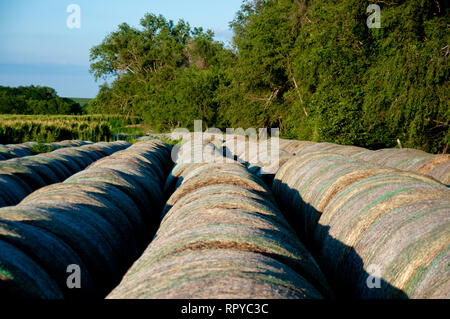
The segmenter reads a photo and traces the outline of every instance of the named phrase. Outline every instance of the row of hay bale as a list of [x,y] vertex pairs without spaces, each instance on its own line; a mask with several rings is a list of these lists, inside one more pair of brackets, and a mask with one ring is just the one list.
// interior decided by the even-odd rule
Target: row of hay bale
[[[188,150],[192,153],[189,160],[200,160],[208,161],[211,153],[211,145],[215,146],[222,157],[229,158],[244,164],[249,171],[263,180],[266,184],[270,186],[274,177],[280,166],[292,157],[292,154],[280,148],[279,139],[249,138],[243,135],[237,135],[231,134],[227,135],[211,133],[192,133],[183,135],[183,145],[192,145]],[[198,156],[202,154],[203,158]]]
[[33,149],[38,146],[42,146],[45,150],[52,151],[61,148],[83,146],[83,145],[92,144],[92,142],[88,142],[79,140],[66,140],[68,141],[63,141],[51,143],[46,143],[40,144],[36,142],[27,142],[20,144],[12,144],[0,145],[0,161],[15,158],[33,155]]
[[338,148],[330,146],[327,152],[319,148],[315,151],[301,152],[286,163],[277,173],[272,188],[278,202],[296,231],[316,258],[337,295],[359,298],[450,298],[450,272],[448,267],[450,259],[450,189],[433,179],[422,174],[379,166],[347,156],[338,155]]
[[214,145],[209,144],[197,146],[211,151],[212,155],[208,162],[188,161],[194,152],[193,145],[184,144],[178,152],[178,161],[166,183],[165,190],[176,190],[168,200],[164,209],[160,226],[153,240],[143,254],[128,271],[119,285],[108,295],[109,299],[136,298],[176,298],[202,298],[207,299],[238,298],[316,298],[331,297],[332,294],[320,269],[310,254],[304,247],[277,207],[275,200],[270,190],[258,177],[248,171],[244,165],[235,161],[227,162]]
[[406,148],[402,149],[395,148],[372,151],[361,147],[341,145],[330,143],[316,143],[312,142],[280,140],[280,149],[281,149],[293,155],[309,152],[328,152],[350,157],[368,162],[377,165],[414,172],[430,176],[439,181],[445,185],[450,185],[450,154],[442,154],[434,155],[419,150]]
[[291,154],[280,147],[280,140],[275,138],[261,139],[251,138],[247,138],[243,136],[234,135],[232,136],[228,136],[221,146],[227,154],[232,154],[236,160],[244,164],[248,170],[263,180],[266,184],[270,186],[276,173],[281,166],[293,156]]
[[[138,143],[92,164],[86,169],[72,176],[64,182],[42,188],[25,198],[19,205],[0,209],[0,297],[19,298],[75,298],[104,297],[116,285],[131,264],[148,244],[158,224],[161,210],[164,203],[162,189],[166,176],[170,170],[170,146],[160,141]],[[67,282],[70,275],[67,271],[68,265],[77,265],[81,271],[81,289],[70,289]]]
[[72,175],[82,170],[94,162],[104,157],[129,147],[130,144],[126,142],[102,142],[94,144],[89,144],[77,147],[62,148],[52,152],[0,161],[0,207],[10,206],[18,204],[23,198],[39,188],[49,185],[62,182]]

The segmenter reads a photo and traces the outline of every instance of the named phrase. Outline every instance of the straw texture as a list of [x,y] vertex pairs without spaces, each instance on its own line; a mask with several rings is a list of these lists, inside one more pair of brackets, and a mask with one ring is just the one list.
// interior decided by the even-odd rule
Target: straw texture
[[86,144],[85,146],[61,148],[54,152],[0,161],[0,207],[16,205],[27,195],[45,186],[57,183],[62,182],[73,174],[79,172],[99,159],[111,153],[126,148],[129,144],[115,142],[109,143]]
[[[174,192],[167,202],[164,209],[160,226],[153,240],[143,254],[128,271],[119,286],[115,288],[108,298],[320,298],[332,296],[326,280],[314,259],[301,243],[278,209],[270,190],[258,177],[251,173],[240,162],[224,163],[222,157],[221,162],[177,163],[166,185],[166,189],[175,188]],[[180,150],[180,160],[185,154],[192,154],[187,145]],[[200,148],[211,147],[207,142]]]
[[[125,144],[113,146],[106,144],[106,152],[114,154],[93,165],[62,183],[55,184],[41,188],[28,196],[18,205],[0,209],[0,242],[11,246],[19,252],[15,253],[18,261],[7,254],[1,255],[0,264],[5,273],[10,275],[0,276],[0,294],[11,294],[27,298],[75,298],[104,297],[120,280],[122,276],[148,243],[160,220],[161,198],[164,175],[160,176],[170,161],[170,146],[156,141],[136,144],[118,153],[114,153]],[[79,265],[82,271],[82,289],[67,289],[66,284],[67,274],[65,270],[69,264]],[[19,258],[32,260],[36,281],[57,287],[38,286],[21,271],[22,264]],[[91,145],[97,149],[103,149],[105,145]],[[142,206],[140,198],[145,199],[146,206]],[[148,215],[150,211],[155,215],[150,219]]]
[[[288,218],[316,256],[320,265],[335,288],[337,293],[357,298],[449,298],[450,284],[450,274],[446,268],[449,258],[448,249],[450,242],[450,190],[432,178],[417,173],[391,169],[374,165],[348,157],[325,152],[313,152],[304,151],[286,163],[277,173],[272,189]],[[370,289],[367,283],[372,265],[376,265],[381,273],[381,289]]]

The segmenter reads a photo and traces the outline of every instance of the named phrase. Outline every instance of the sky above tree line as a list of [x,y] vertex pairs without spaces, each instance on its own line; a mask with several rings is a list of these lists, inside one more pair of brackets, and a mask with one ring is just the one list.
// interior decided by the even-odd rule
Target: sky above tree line
[[[161,14],[175,22],[182,18],[193,27],[201,26],[205,29],[211,29],[215,34],[215,39],[226,43],[231,41],[232,33],[228,25],[241,5],[242,0],[193,0],[189,1],[181,0],[66,0],[0,0],[0,85],[7,86],[34,85],[49,86],[55,88],[60,96],[71,97],[95,97],[101,82],[95,82],[93,77],[89,72],[89,51],[91,47],[100,43],[107,34],[115,30],[119,24],[125,22],[132,26],[138,26],[140,19],[147,13]],[[67,19],[73,12],[66,12],[70,4],[77,4],[80,9],[80,28],[68,28]]]

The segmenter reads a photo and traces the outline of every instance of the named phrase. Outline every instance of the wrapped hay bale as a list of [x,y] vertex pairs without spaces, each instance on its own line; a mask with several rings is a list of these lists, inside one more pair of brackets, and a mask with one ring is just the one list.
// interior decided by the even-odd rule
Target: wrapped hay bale
[[71,183],[75,182],[79,183],[96,182],[102,182],[114,186],[131,198],[138,208],[141,213],[146,225],[157,216],[159,217],[159,212],[153,210],[150,199],[146,196],[146,192],[143,186],[129,179],[128,175],[117,170],[98,167],[92,167],[94,168],[89,168],[67,179],[66,182]]
[[450,154],[435,155],[414,149],[383,149],[381,150],[373,151],[352,155],[354,157],[371,163],[375,165],[379,165],[418,173],[430,176],[446,185],[450,184]]
[[[272,194],[265,184],[255,176],[251,176],[248,172],[207,172],[191,178],[177,181],[179,186],[167,203],[170,205],[179,199],[197,188],[211,185],[222,184],[238,185],[251,190],[260,194],[274,203],[275,201]],[[226,165],[232,165],[231,163]]]
[[38,265],[30,258],[20,250],[9,244],[0,240],[0,296],[3,300],[11,298],[12,299],[61,299],[63,296],[57,285],[42,268]]
[[[0,185],[8,189],[10,185],[12,189],[0,191],[3,199],[0,204],[0,207],[8,206],[18,204],[25,196],[42,187],[63,181],[71,175],[80,171],[98,159],[105,156],[100,152],[87,147],[96,147],[96,144],[94,144],[78,147],[62,148],[52,152],[43,154],[12,159],[0,162],[0,176],[8,175],[8,178],[4,178],[0,181]],[[114,146],[114,150],[127,146],[119,144]],[[5,184],[12,179],[11,185]],[[103,143],[101,146],[105,147]]]
[[67,178],[72,175],[71,171],[58,159],[56,158],[50,157],[45,154],[39,154],[32,157],[27,157],[28,160],[32,161],[38,165],[41,164],[46,167],[47,167],[52,170],[52,171],[57,177],[59,182],[63,181]]
[[116,207],[121,210],[128,220],[127,224],[130,223],[132,228],[131,232],[136,238],[136,242],[139,251],[146,247],[141,247],[141,242],[146,244],[147,236],[147,229],[145,226],[144,220],[139,209],[133,200],[125,193],[113,185],[104,182],[94,181],[65,181],[64,184],[71,185],[75,185],[83,189],[87,189],[91,192],[97,194],[105,198]]
[[295,155],[302,151],[305,147],[317,144],[314,142],[307,141],[287,140],[281,141],[281,138],[280,140],[280,148],[286,152]]
[[3,145],[0,145],[0,160],[6,160],[17,157],[17,155],[13,153],[10,149]]
[[83,169],[90,165],[93,161],[93,159],[92,158],[88,156],[86,152],[81,152],[78,147],[76,148],[66,148],[57,150],[52,153],[60,155],[70,156],[71,159],[76,162],[76,164],[81,168],[79,169]]
[[307,281],[288,267],[274,259],[264,255],[245,251],[220,249],[216,250],[212,250],[192,251],[171,256],[156,264],[147,265],[142,257],[137,264],[132,268],[133,272],[128,273],[121,284],[108,295],[107,299],[144,299],[148,298],[157,299],[249,299],[294,299],[311,298],[318,299],[322,298],[321,294]]
[[83,166],[79,164],[76,160],[69,155],[55,153],[58,151],[56,151],[49,153],[45,153],[45,157],[54,159],[58,161],[60,163],[69,171],[71,175],[76,173],[82,170]]
[[31,194],[22,201],[20,205],[38,205],[42,206],[62,203],[67,203],[81,211],[88,210],[93,211],[110,229],[107,233],[116,234],[111,237],[109,242],[111,246],[118,255],[118,260],[123,261],[123,267],[126,267],[130,261],[136,257],[137,251],[135,238],[132,233],[133,229],[130,222],[124,212],[119,209],[115,206],[104,196],[92,187],[73,184],[60,183],[45,187]]
[[16,176],[7,174],[0,174],[0,185],[3,185],[0,189],[0,194],[3,200],[5,206],[9,206],[14,205],[19,202],[25,197],[33,191],[31,189],[23,180]]
[[[447,250],[450,243],[448,232],[450,225],[450,191],[443,186],[423,181],[417,178],[390,172],[372,176],[356,182],[334,196],[326,208],[320,221],[321,227],[317,228],[314,235],[317,241],[321,242],[320,259],[330,267],[329,272],[339,282],[346,282],[345,288],[350,286],[354,295],[369,298],[407,297],[412,298],[449,298],[450,278],[449,273],[442,272],[450,257]],[[366,280],[367,266],[374,264],[381,270],[383,283],[381,289],[370,289],[360,281]],[[364,269],[357,262],[358,258],[364,262]],[[337,245],[331,238],[337,239],[341,244]],[[333,267],[328,263],[333,258]],[[382,239],[374,240],[382,234]],[[354,247],[351,251],[344,247]],[[325,228],[330,229],[326,235]]]
[[[157,233],[145,252],[127,273],[118,287],[110,294],[108,298],[240,298],[319,298],[332,295],[321,271],[312,257],[304,247],[279,211],[267,186],[258,178],[247,171],[243,165],[236,162],[234,164],[220,163],[201,163],[177,164],[172,173],[173,178],[171,183],[176,189],[164,208],[162,221]],[[276,264],[277,272],[270,270],[269,264]],[[259,271],[250,265],[259,265]],[[213,279],[218,284],[211,284]]]
[[32,148],[32,146],[24,144],[7,144],[6,147],[13,155],[14,153],[14,157],[20,157],[29,156],[33,155],[31,150]]
[[[74,252],[70,246],[51,233],[36,227],[22,223],[4,220],[0,220],[0,240],[9,244],[19,249],[45,270],[46,274],[52,274],[52,278],[55,282],[60,290],[66,298],[75,298],[95,296],[95,291],[92,285],[92,279],[80,257]],[[80,283],[81,285],[79,289],[69,289],[67,285],[67,276],[68,278],[67,267],[70,265],[78,265],[80,268]]]
[[46,186],[52,184],[62,181],[54,171],[55,170],[51,168],[45,164],[49,164],[49,162],[39,160],[36,156],[27,157],[12,159],[7,162],[17,165],[19,165],[28,169],[28,168],[35,172],[44,182]]
[[[448,298],[449,285],[449,275],[445,273],[443,265],[449,260],[447,249],[450,243],[448,235],[450,215],[450,191],[440,183],[433,179],[417,173],[374,166],[369,163],[334,154],[302,153],[285,164],[278,173],[273,184],[273,190],[279,202],[284,204],[284,212],[290,212],[290,218],[301,237],[306,239],[318,258],[319,263],[339,293],[356,298],[428,298],[433,297]],[[374,267],[380,271],[381,288],[371,289],[367,282]]]
[[362,156],[360,155],[373,152],[363,148],[354,146],[334,144],[332,143],[314,143],[316,144],[311,144],[304,147],[299,151],[298,150],[297,154],[304,154],[308,152],[314,152],[333,153],[337,155],[348,156]]
[[[85,265],[93,280],[93,286],[97,288],[99,295],[104,295],[119,280],[117,258],[110,245],[104,230],[100,228],[104,226],[108,229],[107,224],[97,217],[94,212],[86,210],[81,211],[74,207],[68,204],[59,204],[61,205],[30,206],[20,205],[22,206],[9,207],[0,209],[0,218],[6,220],[19,222],[39,228],[51,233],[69,245],[81,259]],[[27,289],[27,286],[20,289]]]
[[230,136],[222,145],[223,153],[239,162],[243,163],[251,173],[256,175],[263,180],[266,184],[270,186],[277,171],[284,163],[292,157],[292,154],[282,148],[293,141],[278,139],[259,140],[252,138],[248,139],[243,136]]
[[426,174],[430,176],[439,181],[445,185],[449,186],[450,184],[450,155],[438,155],[437,158],[439,159],[439,163],[433,162],[432,163],[434,164],[429,167],[426,163],[417,171],[422,174],[423,170],[426,170]]
[[[119,157],[110,157],[110,163],[106,160],[99,165],[87,169],[62,183],[44,187],[28,196],[17,206],[0,209],[0,239],[19,248],[36,262],[58,286],[64,297],[87,297],[91,296],[102,297],[116,285],[131,263],[143,249],[152,235],[150,227],[156,227],[160,215],[155,215],[153,224],[145,225],[145,216],[150,207],[156,213],[154,208],[157,204],[150,200],[152,194],[158,194],[154,198],[161,196],[160,176],[152,166],[163,157],[154,156],[153,162],[148,161],[151,151],[157,152],[161,144],[154,143],[146,145],[140,145],[130,152],[128,163],[124,153]],[[85,286],[85,290],[71,291],[64,286],[67,273],[61,273],[69,263],[83,267],[85,279],[91,284]],[[34,288],[31,283],[22,284],[19,279],[8,282],[8,288],[24,295],[31,294]],[[138,148],[142,150],[141,157],[147,161],[137,162],[133,160]],[[11,263],[7,256],[2,256],[5,260],[0,259],[0,265]],[[149,204],[138,207],[135,202]],[[167,147],[165,154],[170,159]],[[3,287],[3,276],[0,281]]]
[[[20,179],[32,190],[38,189],[47,185],[45,181],[41,177],[40,175],[34,168],[19,164],[13,159],[4,162],[0,162],[0,175],[11,175],[15,176]],[[6,184],[1,186],[6,187]]]

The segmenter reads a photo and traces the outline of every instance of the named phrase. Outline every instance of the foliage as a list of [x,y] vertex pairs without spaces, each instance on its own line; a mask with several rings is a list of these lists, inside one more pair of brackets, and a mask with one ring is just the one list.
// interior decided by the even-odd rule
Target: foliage
[[406,147],[413,147],[432,152],[446,151],[449,143],[448,38],[449,15],[446,1],[424,1],[420,0],[379,2],[382,11],[382,29],[370,29],[366,26],[367,8],[372,1],[349,0],[341,1],[319,0],[314,1],[266,0],[262,1],[246,1],[232,24],[236,49],[239,53],[239,67],[231,71],[239,76],[233,78],[233,83],[225,93],[233,97],[225,110],[231,125],[239,124],[240,119],[229,117],[242,107],[242,102],[249,106],[250,114],[244,117],[252,123],[268,125],[279,124],[283,135],[294,138],[350,144],[372,148],[392,147],[397,145],[397,139]]
[[[141,21],[140,29],[123,24],[91,50],[91,70],[98,79],[113,77],[114,82],[102,86],[97,97],[89,103],[87,111],[97,113],[117,113],[129,116],[139,116],[156,131],[166,131],[178,127],[192,128],[194,119],[202,119],[207,127],[279,127],[283,137],[357,145],[373,149],[396,146],[399,140],[403,147],[414,147],[430,152],[447,152],[450,140],[449,125],[448,55],[449,9],[446,1],[402,0],[378,1],[344,0],[246,0],[230,25],[234,33],[233,48],[227,48],[213,40],[213,34],[200,28],[192,28],[182,20],[175,24],[161,16],[147,14]],[[367,8],[372,2],[381,5],[382,29],[369,29],[366,24],[368,16]]]
[[81,114],[82,110],[80,104],[72,99],[59,97],[54,89],[48,87],[32,86],[26,87],[22,86],[15,88],[0,86],[0,114]]

